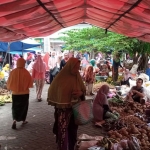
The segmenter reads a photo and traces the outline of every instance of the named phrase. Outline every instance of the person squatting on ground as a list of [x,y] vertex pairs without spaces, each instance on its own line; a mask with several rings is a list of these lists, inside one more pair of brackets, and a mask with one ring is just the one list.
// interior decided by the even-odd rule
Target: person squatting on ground
[[29,72],[25,69],[25,65],[26,61],[22,58],[19,58],[17,61],[17,68],[11,71],[7,82],[7,89],[12,91],[12,114],[13,120],[12,129],[16,129],[16,122],[23,121],[22,125],[23,124],[29,123],[26,121],[27,111],[28,113],[29,97],[29,88],[33,87],[33,80]]
[[136,81],[136,86],[133,86],[129,92],[126,98],[126,100],[128,100],[132,102],[134,102],[145,103],[144,96],[145,98],[144,90],[143,86],[142,88],[143,80],[140,78],[139,77]]
[[111,122],[117,120],[119,118],[119,114],[115,112],[112,112],[110,108],[109,107],[107,96],[107,95],[109,91],[109,86],[105,85],[102,85],[98,92],[97,93],[97,94],[94,100],[93,105],[93,112],[94,120],[93,120],[96,126],[97,125],[102,126],[100,125],[104,123],[107,122]]
[[66,65],[64,67],[58,74],[54,79],[48,90],[48,96],[47,100],[49,105],[55,106],[55,111],[54,115],[55,117],[55,121],[53,129],[53,131],[56,136],[56,141],[58,145],[58,150],[74,150],[75,142],[76,144],[77,135],[77,131],[78,127],[75,123],[73,114],[72,109],[72,105],[76,103],[78,103],[79,99],[84,100],[85,100],[85,95],[84,97],[86,90],[84,84],[81,77],[79,73],[80,64],[80,60],[79,60],[75,58],[70,58]]
[[33,66],[32,74],[32,78],[33,78],[35,82],[36,88],[37,99],[39,102],[43,100],[42,99],[41,97],[43,88],[44,87],[45,79],[46,65],[44,61],[43,63],[43,61],[40,54],[37,56],[37,58]]

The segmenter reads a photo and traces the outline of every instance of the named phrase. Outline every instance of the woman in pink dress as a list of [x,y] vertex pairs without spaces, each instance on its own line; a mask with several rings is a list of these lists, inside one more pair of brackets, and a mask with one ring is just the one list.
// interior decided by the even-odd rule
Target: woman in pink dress
[[46,65],[45,63],[44,63],[41,57],[41,55],[38,55],[36,61],[33,66],[32,76],[35,82],[36,86],[37,99],[39,102],[42,101],[41,94],[42,96],[42,91],[44,86],[45,80]]

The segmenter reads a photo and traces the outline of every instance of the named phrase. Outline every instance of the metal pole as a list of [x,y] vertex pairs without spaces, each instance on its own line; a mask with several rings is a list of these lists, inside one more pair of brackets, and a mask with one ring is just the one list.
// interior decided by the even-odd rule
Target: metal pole
[[8,49],[5,55],[4,62],[3,60],[2,69],[4,67],[4,63],[5,63],[8,52]]
[[9,75],[10,73],[10,44],[12,43],[8,42],[8,47],[9,59]]

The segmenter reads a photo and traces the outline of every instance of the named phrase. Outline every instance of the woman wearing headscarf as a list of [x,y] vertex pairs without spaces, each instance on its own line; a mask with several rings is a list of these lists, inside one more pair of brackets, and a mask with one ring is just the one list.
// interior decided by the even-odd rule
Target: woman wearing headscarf
[[112,121],[118,119],[118,114],[112,113],[112,111],[110,110],[107,98],[107,95],[109,91],[109,86],[105,85],[102,85],[98,92],[97,93],[97,94],[93,103],[93,111],[94,121],[95,125],[100,125],[104,123],[106,122],[104,121],[109,121],[107,122]]
[[27,64],[28,66],[32,61],[32,57],[33,59],[32,53],[28,52],[27,55],[27,60],[26,58]]
[[98,73],[99,71],[99,69],[96,64],[96,60],[95,59],[91,59],[90,61],[90,65],[93,66],[93,71],[94,73]]
[[45,61],[46,67],[46,71],[49,71],[48,61],[50,57],[50,55],[48,51],[44,56],[43,59],[44,63]]
[[48,91],[48,104],[54,106],[55,106],[55,121],[53,131],[55,135],[56,133],[56,141],[58,144],[58,150],[73,150],[76,142],[78,125],[76,125],[74,121],[74,117],[72,111],[72,106],[74,103],[78,103],[79,99],[84,101],[84,97],[86,90],[81,77],[79,73],[80,64],[80,60],[79,60],[75,58],[70,58],[66,65],[64,67],[54,79]]
[[32,78],[30,74],[25,68],[25,63],[26,63],[24,59],[23,58],[19,58],[17,61],[17,68],[11,71],[7,82],[7,89],[12,91],[12,110],[13,122],[12,129],[16,129],[16,122],[23,121],[23,124],[25,124],[27,123],[26,118],[28,110],[29,100],[29,88],[33,87],[33,82]]
[[41,98],[43,87],[44,87],[45,79],[46,65],[44,61],[43,63],[43,61],[40,54],[37,56],[37,58],[33,66],[32,75],[32,76],[34,80],[36,85],[36,89],[37,99],[39,102],[43,100]]
[[86,93],[87,95],[91,95],[91,96],[95,94],[92,93],[93,89],[93,84],[95,80],[95,73],[93,71],[93,67],[92,66],[88,66],[88,68],[86,69],[84,74],[83,77],[84,80],[86,85]]

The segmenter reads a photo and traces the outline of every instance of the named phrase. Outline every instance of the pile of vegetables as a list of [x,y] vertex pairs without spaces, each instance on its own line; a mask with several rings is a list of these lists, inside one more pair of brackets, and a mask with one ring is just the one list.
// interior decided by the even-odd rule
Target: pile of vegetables
[[[118,107],[125,106],[125,103],[122,99],[114,97],[108,100],[109,102],[109,106],[112,107],[117,107],[120,106]],[[114,108],[114,110],[115,110],[115,109]]]
[[112,110],[118,112],[120,115],[121,116],[135,115],[139,117],[140,119],[144,120],[143,118],[143,114],[147,108],[148,110],[149,108],[149,106],[147,105],[143,105],[137,102],[133,102],[125,101],[122,103],[122,105],[119,103],[115,105],[115,104],[110,103],[110,106]]
[[141,148],[141,150],[149,150],[150,148],[150,128],[146,123],[147,119],[145,113],[145,111],[150,109],[150,106],[148,105],[137,103],[138,102],[123,101],[120,99],[114,98],[109,101],[109,104],[112,111],[115,111],[119,113],[120,115],[120,119],[112,123],[106,123],[102,126],[105,128],[107,128],[108,133],[108,137],[116,140],[119,142],[123,140],[126,140],[132,137],[132,136],[136,137]]
[[125,127],[119,130],[113,131],[114,130],[110,130],[108,133],[109,137],[118,140],[116,141],[126,140],[130,138],[131,136],[135,136],[138,140],[139,145],[140,143],[141,150],[149,150],[150,142],[150,127],[146,126],[148,125],[139,126],[135,126],[135,124],[131,124],[129,127]]

